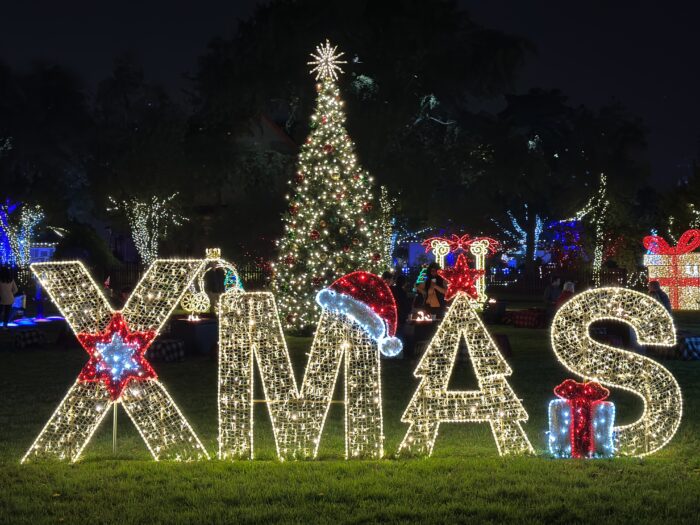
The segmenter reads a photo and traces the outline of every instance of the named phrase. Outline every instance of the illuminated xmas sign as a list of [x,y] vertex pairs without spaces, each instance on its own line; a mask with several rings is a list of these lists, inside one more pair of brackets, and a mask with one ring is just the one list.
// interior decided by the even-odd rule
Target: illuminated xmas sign
[[[253,383],[257,363],[280,461],[316,457],[332,397],[343,366],[346,458],[381,458],[385,456],[382,407],[381,354],[391,356],[401,351],[401,343],[396,337],[396,306],[388,286],[374,274],[355,272],[342,277],[318,294],[316,300],[322,309],[301,386],[297,385],[275,300],[270,292],[245,292],[235,287],[222,295],[219,306],[218,455],[220,459],[252,459],[254,455]],[[31,266],[88,353],[87,364],[22,461],[49,458],[76,461],[112,405],[121,403],[156,459],[190,460],[209,459],[208,453],[147,362],[146,352],[177,303],[204,266],[207,260],[157,260],[148,270],[121,311],[114,311],[80,262],[39,263]],[[555,355],[569,370],[589,382],[581,384],[569,379],[554,390],[559,399],[550,406],[549,451],[558,457],[608,457],[614,454],[642,456],[658,451],[670,441],[679,426],[682,413],[681,391],[671,372],[647,357],[597,342],[589,336],[589,327],[597,321],[612,320],[628,324],[637,333],[639,344],[663,346],[675,345],[675,329],[669,313],[653,298],[622,288],[601,288],[583,292],[565,303],[554,318],[551,335]],[[460,287],[414,373],[421,380],[402,417],[409,428],[397,451],[400,456],[431,455],[441,423],[489,422],[499,454],[531,454],[535,452],[522,426],[529,416],[507,380],[513,373],[498,350],[469,297],[470,287]],[[628,390],[643,399],[644,411],[636,422],[614,428],[614,410],[607,387]],[[447,388],[463,340],[479,383],[475,391],[455,391]]]

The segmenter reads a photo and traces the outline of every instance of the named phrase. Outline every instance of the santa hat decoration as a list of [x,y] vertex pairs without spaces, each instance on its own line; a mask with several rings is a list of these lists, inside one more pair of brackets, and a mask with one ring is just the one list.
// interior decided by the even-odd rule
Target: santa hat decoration
[[389,357],[397,355],[402,349],[402,342],[395,337],[397,322],[397,310],[391,291],[385,282],[376,275],[362,271],[356,271],[341,277],[329,286],[318,293],[316,299],[317,303],[324,308],[336,313],[344,315],[359,324],[378,344],[380,352]]

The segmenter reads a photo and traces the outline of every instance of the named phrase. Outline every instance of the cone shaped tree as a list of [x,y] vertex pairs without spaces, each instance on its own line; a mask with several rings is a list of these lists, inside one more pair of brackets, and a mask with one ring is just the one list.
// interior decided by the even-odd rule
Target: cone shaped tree
[[377,273],[381,268],[382,238],[374,199],[372,178],[359,164],[354,152],[354,145],[344,127],[345,115],[336,80],[342,55],[326,41],[312,56],[318,94],[315,112],[311,118],[311,132],[300,152],[298,168],[293,182],[294,190],[289,199],[289,208],[284,217],[284,237],[280,240],[273,284],[273,289],[278,298],[285,328],[290,329],[304,329],[316,322],[319,312],[314,300],[315,293],[343,275],[359,269]]

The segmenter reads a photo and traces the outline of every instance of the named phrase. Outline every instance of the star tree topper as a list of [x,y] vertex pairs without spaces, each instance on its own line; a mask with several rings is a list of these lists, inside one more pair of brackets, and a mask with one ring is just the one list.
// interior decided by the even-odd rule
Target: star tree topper
[[337,80],[338,77],[336,71],[342,73],[343,71],[338,64],[345,64],[348,62],[339,60],[344,54],[343,52],[336,53],[337,46],[332,46],[327,38],[325,44],[316,45],[316,54],[309,55],[315,60],[307,62],[307,64],[316,66],[309,73],[316,73],[316,80],[327,80],[325,79]]
[[112,400],[117,400],[130,380],[142,380],[156,378],[156,374],[144,356],[146,351],[156,335],[156,331],[131,331],[120,312],[114,312],[107,327],[103,332],[95,334],[83,333],[77,334],[78,340],[91,357],[80,373],[79,379],[83,381],[103,381],[110,394]]
[[473,299],[478,299],[478,291],[475,284],[477,279],[485,274],[484,270],[479,270],[471,269],[464,254],[460,254],[454,267],[442,270],[438,270],[438,274],[448,282],[448,287],[445,296],[445,300],[448,301],[455,297],[458,292],[463,292]]

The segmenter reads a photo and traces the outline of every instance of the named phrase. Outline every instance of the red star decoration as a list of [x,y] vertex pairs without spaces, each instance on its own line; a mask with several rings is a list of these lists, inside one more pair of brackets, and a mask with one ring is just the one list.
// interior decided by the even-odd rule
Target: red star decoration
[[475,283],[478,278],[484,275],[484,270],[471,269],[464,254],[460,254],[454,267],[443,270],[438,270],[438,274],[449,283],[445,296],[445,300],[448,301],[455,297],[459,292],[463,292],[473,299],[478,299],[478,294]]
[[[81,371],[79,377],[80,381],[103,381],[109,392],[112,399],[115,400],[119,398],[127,384],[131,380],[143,380],[158,377],[144,356],[145,352],[157,335],[155,331],[130,331],[126,322],[120,312],[114,312],[109,323],[103,332],[95,334],[79,333],[77,337],[83,347],[90,355],[90,359]],[[124,345],[135,349],[131,357],[132,368],[123,372],[118,379],[113,378],[112,365],[105,360],[97,345],[109,345],[115,335],[119,336]]]

